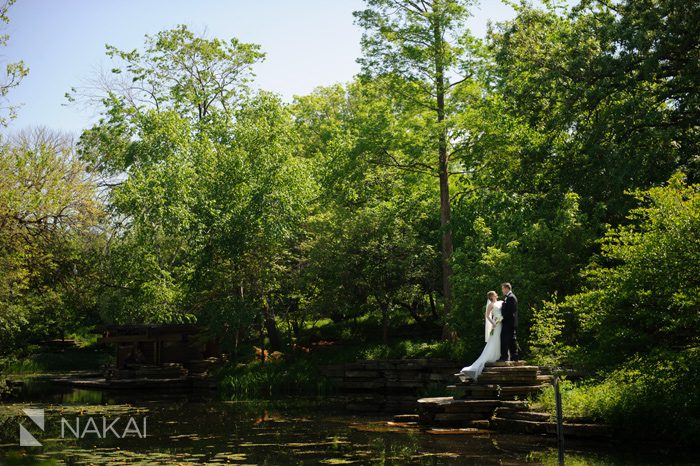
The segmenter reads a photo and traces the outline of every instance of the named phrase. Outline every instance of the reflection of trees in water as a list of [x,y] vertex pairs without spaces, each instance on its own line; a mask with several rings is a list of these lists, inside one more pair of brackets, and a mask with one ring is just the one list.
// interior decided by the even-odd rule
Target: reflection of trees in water
[[[126,404],[47,406],[47,431],[38,435],[40,441],[60,437],[59,417],[92,416],[148,416],[148,438],[106,439],[65,439],[58,442],[47,441],[44,448],[28,452],[38,459],[50,459],[66,462],[87,462],[99,464],[112,461],[153,462],[162,464],[183,463],[219,463],[294,464],[302,460],[311,464],[342,464],[346,462],[389,464],[458,465],[487,458],[491,461],[506,461],[510,464],[555,464],[557,457],[552,443],[542,438],[525,435],[492,434],[487,432],[464,434],[430,434],[415,428],[398,428],[380,420],[350,416],[319,400],[265,400],[241,402],[211,401],[198,402],[179,399],[174,401],[164,400],[135,406]],[[23,402],[0,406],[0,434],[4,444],[0,449],[0,458],[21,450],[11,444],[18,436],[18,421],[23,418],[20,410],[28,405]],[[608,452],[595,445],[585,446],[575,455],[567,455],[567,464],[635,464],[623,453]],[[21,464],[31,460],[24,457]]]

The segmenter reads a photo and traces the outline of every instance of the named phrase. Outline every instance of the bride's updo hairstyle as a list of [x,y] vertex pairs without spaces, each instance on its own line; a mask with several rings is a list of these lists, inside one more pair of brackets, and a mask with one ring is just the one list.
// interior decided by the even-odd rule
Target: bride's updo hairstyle
[[497,293],[494,291],[489,291],[487,294],[487,299],[490,300],[491,300],[491,297],[498,297]]

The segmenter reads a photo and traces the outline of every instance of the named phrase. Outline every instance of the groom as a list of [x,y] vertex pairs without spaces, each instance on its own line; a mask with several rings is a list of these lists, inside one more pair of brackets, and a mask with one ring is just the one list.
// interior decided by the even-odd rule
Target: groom
[[516,332],[518,324],[517,305],[517,297],[513,294],[511,284],[507,282],[501,285],[504,297],[504,301],[501,309],[503,318],[501,334],[501,355],[498,361],[519,360],[517,347]]

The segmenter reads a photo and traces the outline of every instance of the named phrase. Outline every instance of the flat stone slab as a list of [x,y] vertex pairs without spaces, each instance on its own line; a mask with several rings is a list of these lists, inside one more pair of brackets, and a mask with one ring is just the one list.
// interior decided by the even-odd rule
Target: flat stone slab
[[425,404],[432,404],[440,406],[449,405],[472,406],[496,406],[500,404],[500,400],[469,400],[455,399],[452,397],[430,397],[428,398],[422,398],[418,400],[418,403]]
[[496,383],[493,384],[489,383],[489,384],[466,386],[458,386],[458,387],[473,391],[533,391],[537,391],[549,386],[549,385],[530,384],[524,385],[504,385]]
[[548,413],[529,411],[505,409],[498,407],[495,412],[495,416],[501,418],[522,420],[538,422],[548,422],[552,421],[550,414]]
[[527,366],[528,364],[526,360],[519,360],[515,361],[501,361],[489,362],[485,364],[485,367],[504,367],[523,366]]
[[501,400],[500,403],[500,409],[520,410],[527,409],[529,405],[528,401],[512,400]]
[[418,422],[416,421],[402,422],[391,421],[387,421],[387,425],[392,427],[409,428],[414,428],[414,429],[418,427]]
[[421,398],[417,400],[419,404],[420,403],[425,404],[429,404],[433,403],[438,404],[443,403],[454,400],[454,398],[452,397],[427,397],[425,398]]
[[344,376],[348,378],[376,378],[380,377],[380,371],[370,370],[345,370]]
[[476,417],[480,420],[484,416],[489,417],[500,404],[500,400],[488,399],[455,399],[452,397],[438,397],[436,398],[424,398],[418,400],[418,404],[423,411],[431,412],[450,413],[462,415],[469,414],[477,414],[482,417]]
[[69,385],[77,387],[113,389],[159,388],[166,389],[179,389],[186,388],[193,379],[186,377],[178,377],[176,378],[147,378],[125,379],[107,379],[103,378],[85,379],[59,378],[52,378],[51,382]]
[[446,422],[465,421],[482,420],[486,420],[491,417],[491,413],[459,412],[461,413],[436,413],[432,421],[437,422]]
[[341,388],[346,389],[369,389],[384,388],[384,380],[368,380],[362,381],[344,380],[341,384]]
[[499,400],[474,400],[456,399],[451,400],[453,401],[446,403],[442,403],[450,406],[454,406],[475,407],[484,406],[488,407],[501,405]]
[[[489,433],[488,425],[483,427],[479,426],[472,427],[450,428],[432,428],[424,431],[426,433],[436,435],[454,435],[477,434]],[[480,421],[472,421],[476,423]]]
[[[544,422],[515,419],[510,419],[499,417],[494,417],[491,421],[492,426],[496,428],[529,433],[534,433],[556,435],[556,422]],[[568,436],[584,438],[611,437],[612,433],[610,426],[602,424],[577,424],[564,422],[563,427],[563,433],[565,437]]]
[[510,368],[504,367],[502,368],[495,368],[485,369],[480,376],[487,375],[493,375],[528,376],[536,376],[540,372],[535,368],[524,368],[518,367]]

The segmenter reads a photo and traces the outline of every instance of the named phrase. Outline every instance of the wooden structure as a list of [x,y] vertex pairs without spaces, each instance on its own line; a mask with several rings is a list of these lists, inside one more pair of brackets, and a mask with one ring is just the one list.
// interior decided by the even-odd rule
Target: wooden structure
[[223,360],[217,340],[208,335],[205,328],[190,324],[167,324],[165,325],[110,325],[97,327],[94,332],[102,335],[98,342],[114,346],[115,356],[115,363],[105,368],[104,379],[90,382],[99,385],[109,385],[122,388],[163,385],[159,382],[186,382],[188,387],[193,380],[204,381],[209,374],[209,370],[220,365]]
[[206,335],[204,327],[190,324],[166,324],[164,325],[110,325],[97,327],[94,332],[102,335],[100,342],[115,346],[115,364],[117,368],[123,368],[130,364],[145,364],[160,365],[170,363],[176,363],[185,364],[190,361],[201,360],[210,357],[219,357],[220,353],[217,342]]

